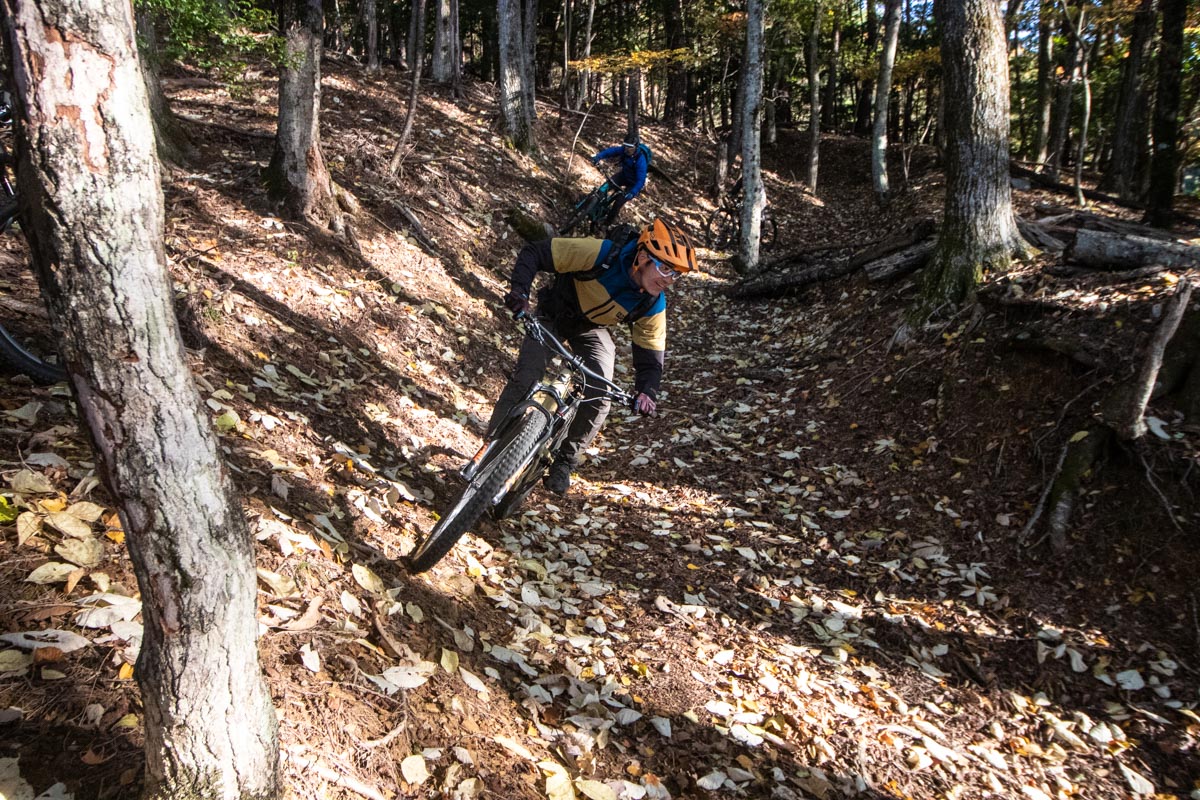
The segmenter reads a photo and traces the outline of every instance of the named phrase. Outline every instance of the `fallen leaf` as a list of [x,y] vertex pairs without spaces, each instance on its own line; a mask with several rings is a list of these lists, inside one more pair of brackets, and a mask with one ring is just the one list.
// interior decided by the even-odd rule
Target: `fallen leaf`
[[356,582],[365,590],[374,593],[381,594],[385,592],[386,588],[382,580],[372,570],[365,566],[356,563],[352,565],[352,574]]
[[76,565],[58,562],[49,562],[35,569],[24,581],[42,585],[62,582],[76,569]]
[[405,781],[414,786],[419,786],[429,779],[430,775],[426,763],[425,758],[420,754],[415,754],[407,757],[401,762],[401,771]]

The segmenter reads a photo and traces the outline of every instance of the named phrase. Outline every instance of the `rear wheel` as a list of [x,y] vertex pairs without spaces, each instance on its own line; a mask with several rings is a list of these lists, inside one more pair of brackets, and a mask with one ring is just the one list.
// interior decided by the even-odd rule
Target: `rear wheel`
[[715,249],[725,249],[734,244],[737,228],[737,223],[732,214],[727,208],[721,207],[716,210],[708,220],[705,231],[705,241],[708,248]]
[[[0,311],[6,323],[0,327],[0,368],[7,372],[26,375],[36,383],[47,385],[66,380],[66,372],[55,360],[53,337],[38,285],[28,261],[28,249],[20,236],[4,236],[0,244]],[[17,198],[7,198],[0,205],[0,230],[9,230],[17,218]]]
[[774,245],[778,236],[778,227],[775,218],[769,209],[766,209],[761,220],[760,239],[760,247],[763,249],[768,249]]
[[408,565],[409,571],[415,573],[426,571],[439,561],[478,520],[507,482],[514,477],[538,444],[548,424],[546,416],[539,410],[530,409],[523,418],[517,421],[496,448],[493,456],[489,457],[463,491],[456,503],[438,522],[429,534],[410,555]]

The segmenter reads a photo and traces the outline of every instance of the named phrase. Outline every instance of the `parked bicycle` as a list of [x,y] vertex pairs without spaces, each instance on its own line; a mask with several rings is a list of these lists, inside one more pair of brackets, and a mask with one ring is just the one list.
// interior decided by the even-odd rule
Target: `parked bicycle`
[[[610,400],[632,408],[634,396],[590,369],[534,317],[523,313],[518,319],[524,322],[525,333],[556,355],[543,378],[513,410],[460,472],[467,484],[453,505],[409,556],[408,569],[415,573],[426,571],[446,555],[463,534],[473,527],[483,514],[490,509],[492,518],[499,521],[515,513],[541,478],[566,434],[581,403]],[[605,390],[598,398],[584,398],[584,390],[587,385]]]
[[[741,236],[741,217],[743,197],[738,180],[735,190],[722,195],[717,208],[707,221],[705,231],[705,245],[712,249],[724,250],[736,247]],[[760,248],[769,249],[776,241],[778,234],[778,226],[769,203],[763,210],[760,231]]]
[[[0,311],[5,316],[0,328],[0,367],[10,372],[26,375],[36,383],[47,385],[66,380],[66,372],[56,361],[48,318],[37,281],[30,267],[28,246],[14,236],[0,244]],[[14,161],[8,149],[0,141],[0,235],[20,228],[20,200],[12,180]],[[0,126],[11,127],[12,111],[7,92],[0,92]]]
[[615,182],[614,177],[609,177],[600,185],[575,203],[565,221],[558,230],[558,235],[567,236],[577,227],[585,223],[588,235],[597,235],[601,233],[613,203],[625,190]]

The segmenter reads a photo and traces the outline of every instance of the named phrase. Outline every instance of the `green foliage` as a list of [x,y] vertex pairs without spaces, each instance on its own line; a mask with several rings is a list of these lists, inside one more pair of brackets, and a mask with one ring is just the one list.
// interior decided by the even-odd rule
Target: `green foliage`
[[160,40],[160,55],[167,60],[189,63],[204,69],[214,70],[225,79],[233,79],[244,71],[247,61],[263,57],[279,63],[283,52],[283,41],[270,32],[274,19],[272,13],[247,0],[228,0],[222,3],[214,3],[209,0],[135,0],[139,12],[150,14],[155,23]]

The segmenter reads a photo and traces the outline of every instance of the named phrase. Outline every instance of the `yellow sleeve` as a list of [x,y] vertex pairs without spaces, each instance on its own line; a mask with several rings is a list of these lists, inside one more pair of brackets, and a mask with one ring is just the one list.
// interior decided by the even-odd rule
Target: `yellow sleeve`
[[650,316],[641,318],[635,321],[631,327],[632,340],[634,344],[645,349],[661,353],[665,351],[666,333],[666,313],[661,311]]
[[551,253],[555,271],[561,273],[568,273],[588,270],[596,266],[600,257],[601,248],[605,244],[605,240],[589,238],[556,238],[551,241]]

